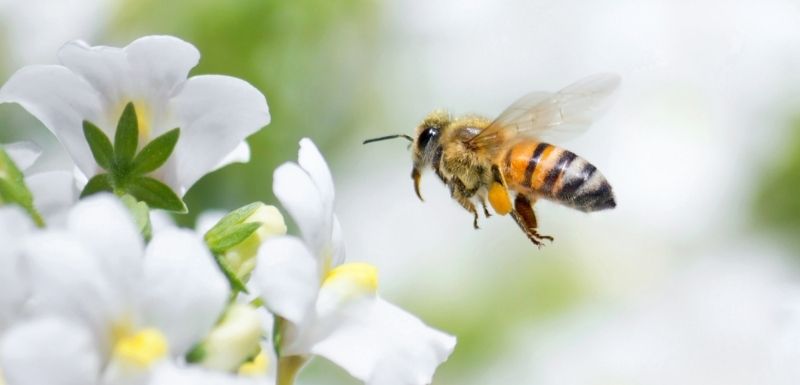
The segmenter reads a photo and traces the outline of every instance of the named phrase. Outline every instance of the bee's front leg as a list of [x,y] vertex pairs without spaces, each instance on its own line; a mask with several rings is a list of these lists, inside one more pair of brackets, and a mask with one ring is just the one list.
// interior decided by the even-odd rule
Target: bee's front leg
[[479,229],[478,222],[478,213],[475,206],[470,199],[475,194],[476,190],[471,190],[467,189],[463,182],[457,178],[453,178],[449,184],[448,184],[451,192],[451,196],[463,207],[473,215],[473,225],[475,229]]

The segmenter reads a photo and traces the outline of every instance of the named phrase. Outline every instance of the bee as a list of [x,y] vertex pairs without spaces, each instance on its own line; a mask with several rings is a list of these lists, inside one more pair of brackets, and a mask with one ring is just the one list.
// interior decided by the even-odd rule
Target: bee
[[533,205],[541,198],[575,209],[588,212],[614,208],[616,204],[612,188],[606,179],[596,167],[573,152],[543,141],[542,137],[555,134],[574,135],[585,131],[596,118],[608,107],[611,95],[619,85],[620,77],[612,74],[598,74],[578,81],[555,93],[533,92],[517,100],[493,120],[474,115],[455,117],[442,110],[435,111],[426,116],[416,129],[414,137],[402,134],[366,140],[364,144],[386,139],[405,138],[411,142],[413,166],[411,174],[416,194],[423,201],[419,188],[422,173],[429,165],[448,188],[453,199],[473,215],[473,226],[478,229],[478,203],[487,219],[490,215],[486,203],[487,199],[496,214],[511,216],[534,245],[541,247],[545,240],[552,242],[554,237],[538,233],[538,224]]

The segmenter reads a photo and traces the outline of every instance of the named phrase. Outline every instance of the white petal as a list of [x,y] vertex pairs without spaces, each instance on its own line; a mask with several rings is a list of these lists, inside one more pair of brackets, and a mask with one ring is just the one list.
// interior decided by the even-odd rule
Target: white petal
[[97,384],[100,368],[100,357],[94,348],[91,336],[86,329],[56,318],[45,318],[22,324],[10,331],[4,338],[0,349],[1,367],[9,385],[23,384],[28,385],[40,384],[57,385],[88,385]]
[[253,283],[258,288],[267,307],[274,313],[296,324],[304,322],[312,308],[319,288],[320,280],[317,261],[298,238],[283,236],[269,239],[263,243],[259,250],[257,266],[253,274]]
[[47,224],[52,226],[54,221],[61,222],[55,217],[60,217],[78,200],[79,194],[75,181],[73,172],[67,171],[48,171],[29,175],[25,178],[25,182],[33,195],[34,201],[34,205],[37,209],[44,217]]
[[232,77],[217,75],[194,76],[185,82],[181,91],[172,101],[181,129],[181,136],[174,153],[167,165],[166,182],[177,191],[182,194],[201,177],[212,170],[247,137],[269,123],[270,117],[266,99],[262,93],[245,81]]
[[98,170],[82,131],[83,120],[98,121],[101,114],[101,103],[95,90],[83,79],[64,67],[53,65],[37,65],[22,68],[11,77],[0,90],[0,103],[17,102],[39,120],[51,131],[55,134],[78,166],[86,175],[94,175]]
[[298,155],[298,163],[309,175],[319,191],[323,204],[323,215],[330,218],[333,214],[334,188],[331,173],[325,160],[313,142],[307,138],[303,138],[300,142],[300,147]]
[[92,121],[113,138],[115,122],[109,112],[124,102],[130,91],[132,81],[130,68],[123,49],[115,47],[99,46],[91,46],[83,41],[77,40],[66,43],[59,51],[58,55],[60,62],[72,72],[89,83],[97,94],[105,113],[97,117],[97,121]]
[[212,171],[215,171],[228,165],[235,163],[246,163],[250,161],[251,155],[251,150],[249,144],[245,141],[243,141],[230,153],[217,164]]
[[140,286],[143,296],[144,322],[159,329],[169,341],[170,350],[173,355],[183,355],[197,342],[209,332],[223,311],[229,292],[229,285],[202,241],[193,231],[171,228],[155,235],[147,247],[144,265],[145,278]]
[[285,163],[275,170],[273,178],[273,192],[298,226],[304,239],[314,255],[320,255],[323,248],[329,243],[331,234],[325,231],[324,203],[319,191],[311,178],[301,167],[293,163]]
[[[33,235],[26,240],[24,254],[30,264],[32,290],[36,299],[32,304],[32,311],[36,314],[57,314],[77,323],[85,325],[94,332],[102,354],[107,354],[111,348],[109,340],[114,321],[121,319],[129,312],[129,300],[115,283],[106,275],[99,258],[93,255],[69,233],[54,230]],[[128,273],[136,277],[136,270]]]
[[180,368],[167,364],[165,364],[156,369],[148,385],[265,385],[267,383],[254,379],[239,377],[225,373],[203,369],[198,367]]
[[330,267],[335,267],[341,264],[345,261],[346,251],[344,240],[340,223],[337,216],[334,213],[333,218],[333,224],[331,244],[332,245],[333,255]]
[[20,208],[12,207],[0,207],[0,246],[0,284],[0,332],[6,329],[17,316],[29,294],[29,282],[27,265],[21,255],[23,241],[26,234],[33,228],[33,224],[27,215]]
[[414,316],[378,297],[365,297],[360,300],[349,304],[335,317],[323,320],[318,326],[325,334],[311,349],[312,353],[325,357],[343,368],[355,377],[371,385],[416,385],[429,384],[438,365],[445,361],[455,346],[455,338],[427,326]]
[[81,241],[102,267],[103,273],[114,285],[122,297],[128,297],[139,283],[144,248],[143,239],[138,230],[128,209],[114,195],[105,193],[95,195],[81,201],[70,213],[68,217],[68,227],[70,231],[77,239]]
[[41,148],[32,142],[25,141],[23,142],[16,142],[3,145],[4,149],[19,169],[24,170],[30,167],[38,159],[41,154]]
[[[147,92],[165,96],[173,95],[178,92],[177,88],[187,79],[189,71],[198,64],[200,53],[192,44],[172,36],[145,36],[134,41],[124,48],[133,78],[138,82],[137,86],[147,90]],[[160,99],[161,97],[153,95]]]

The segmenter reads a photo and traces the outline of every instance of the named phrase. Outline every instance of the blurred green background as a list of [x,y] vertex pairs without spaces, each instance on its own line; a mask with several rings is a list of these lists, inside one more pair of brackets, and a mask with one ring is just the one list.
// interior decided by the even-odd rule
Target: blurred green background
[[[2,3],[5,60],[0,66],[5,77],[24,64],[55,62],[55,51],[63,41],[79,37],[92,43],[121,46],[144,34],[174,34],[196,45],[203,56],[192,74],[221,73],[243,78],[265,92],[271,112],[272,124],[248,139],[253,153],[251,163],[232,165],[203,178],[185,196],[192,214],[175,218],[187,226],[205,209],[232,209],[257,200],[275,203],[271,190],[272,171],[281,163],[295,159],[299,138],[311,137],[329,160],[337,187],[337,207],[347,238],[350,258],[376,263],[381,269],[384,296],[460,339],[455,352],[437,373],[434,384],[539,383],[627,384],[698,383],[724,375],[712,363],[725,350],[725,363],[751,373],[775,370],[790,383],[799,374],[772,357],[765,363],[744,353],[764,349],[778,352],[788,339],[774,338],[775,318],[754,321],[746,315],[764,303],[774,304],[776,314],[794,303],[800,242],[800,76],[800,12],[792,1],[675,3],[620,1],[445,1],[441,2],[198,0],[122,0],[111,2],[82,0],[66,9],[51,0]],[[497,113],[517,97],[532,90],[555,90],[586,75],[606,71],[621,73],[624,83],[614,107],[585,137],[564,145],[593,161],[614,185],[620,207],[612,212],[584,215],[544,202],[537,206],[542,232],[556,236],[556,242],[540,251],[532,247],[509,219],[492,217],[475,233],[469,219],[448,197],[446,189],[431,177],[423,180],[424,205],[415,199],[409,178],[410,160],[404,144],[388,142],[362,147],[363,138],[409,132],[430,109],[447,106],[457,112]],[[40,124],[16,106],[1,105],[1,142],[33,137],[46,148],[57,145]],[[358,383],[333,365],[317,359],[301,379],[306,383]],[[732,323],[755,335],[729,350],[729,334],[714,334]],[[738,289],[760,287],[762,280],[777,286],[764,297],[740,297]],[[640,332],[606,341],[619,328]],[[724,279],[730,266],[744,266],[731,281]],[[751,377],[731,375],[729,383],[746,383]],[[676,287],[697,287],[684,297]],[[705,299],[697,306],[686,305],[696,298]],[[669,355],[694,357],[686,362]],[[622,344],[628,338],[642,344]]]

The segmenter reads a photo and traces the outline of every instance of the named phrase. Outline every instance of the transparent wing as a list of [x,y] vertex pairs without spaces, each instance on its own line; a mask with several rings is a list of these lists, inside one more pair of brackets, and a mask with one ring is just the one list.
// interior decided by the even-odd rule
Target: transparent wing
[[585,132],[594,120],[604,112],[610,104],[610,97],[619,85],[620,79],[617,74],[597,74],[578,81],[555,93],[534,92],[524,96],[515,102],[504,111],[487,127],[467,142],[472,148],[489,148],[496,147],[518,136],[539,138],[546,137],[557,137],[563,139]]

